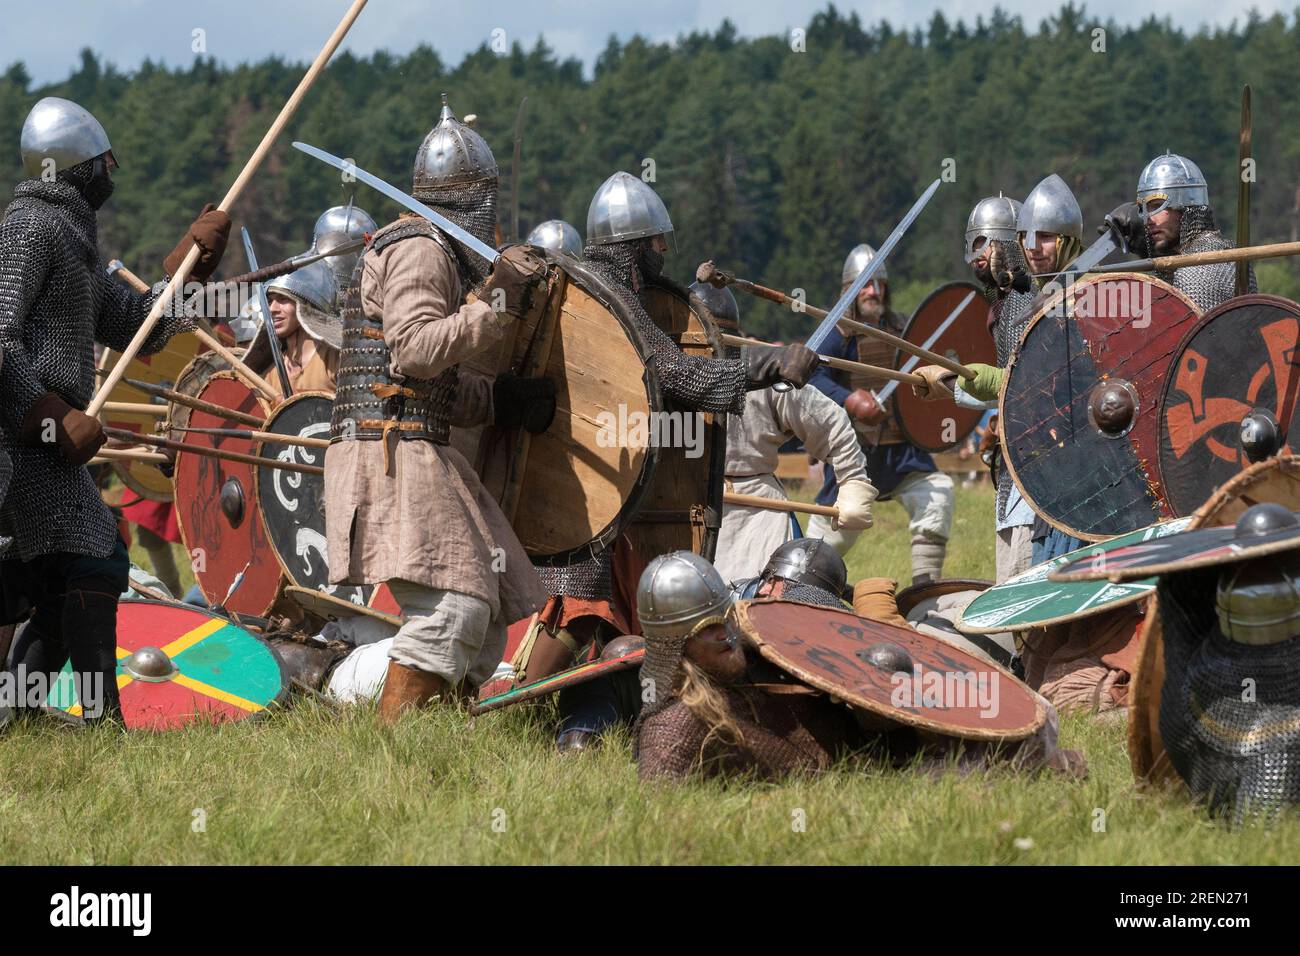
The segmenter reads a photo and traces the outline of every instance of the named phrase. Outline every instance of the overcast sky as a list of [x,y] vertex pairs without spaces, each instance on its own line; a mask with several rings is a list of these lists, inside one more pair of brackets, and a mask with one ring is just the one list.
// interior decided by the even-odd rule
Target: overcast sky
[[[193,30],[204,29],[208,54],[225,63],[259,60],[271,54],[309,62],[349,4],[344,0],[3,0],[0,68],[22,59],[37,85],[62,79],[76,66],[79,50],[87,45],[124,70],[131,70],[147,57],[181,66],[192,60]],[[728,16],[745,36],[781,33],[805,23],[827,0],[486,0],[456,3],[445,0],[370,0],[344,45],[360,56],[381,49],[403,54],[423,41],[434,47],[450,66],[490,37],[494,29],[504,30],[507,40],[531,46],[541,33],[560,56],[576,56],[589,67],[612,33],[624,37],[638,33],[660,41],[696,30],[713,30]],[[1086,5],[1088,14],[1130,25],[1153,14],[1187,30],[1242,22],[1253,7],[1265,15],[1294,9],[1294,0],[1138,0],[1094,0]],[[841,12],[856,11],[867,24],[886,20],[896,27],[924,25],[938,8],[951,20],[973,21],[973,9],[991,9],[956,0],[935,3],[912,0],[842,0],[835,5]],[[1001,6],[1034,27],[1061,4],[1015,0],[1002,0]]]

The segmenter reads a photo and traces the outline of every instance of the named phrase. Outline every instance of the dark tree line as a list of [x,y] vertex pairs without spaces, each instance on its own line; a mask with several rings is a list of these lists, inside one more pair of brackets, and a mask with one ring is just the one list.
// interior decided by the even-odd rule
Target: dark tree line
[[[1300,73],[1300,19],[1278,16],[1191,35],[1153,18],[1132,29],[1097,21],[1071,5],[1035,27],[997,11],[972,25],[935,15],[926,31],[898,32],[883,23],[871,28],[831,7],[813,17],[803,37],[740,38],[731,23],[666,44],[611,39],[587,79],[576,60],[558,60],[543,42],[498,56],[484,46],[451,68],[427,45],[407,55],[339,56],[330,64],[233,213],[255,235],[263,263],[302,249],[318,212],[349,197],[336,173],[289,148],[290,139],[304,138],[408,189],[415,149],[437,117],[443,89],[458,114],[474,113],[503,170],[499,213],[508,236],[513,129],[520,99],[528,96],[519,189],[522,228],[560,216],[584,231],[587,203],[598,184],[614,170],[652,171],[678,230],[668,271],[684,279],[704,257],[770,286],[805,289],[810,302],[827,304],[836,296],[842,258],[857,241],[879,243],[948,159],[956,179],[944,185],[889,264],[897,303],[908,309],[937,283],[966,275],[960,248],[967,212],[978,198],[1001,190],[1020,199],[1046,173],[1062,174],[1081,201],[1089,234],[1111,207],[1130,197],[1143,164],[1166,147],[1194,158],[1206,173],[1223,228],[1235,227],[1238,118],[1242,83],[1253,86],[1257,175],[1251,210],[1255,241],[1300,239],[1300,102],[1292,93]],[[80,68],[63,82],[34,89],[21,62],[0,77],[1,180],[22,179],[17,143],[25,112],[42,95],[67,95],[93,111],[106,125],[120,163],[117,191],[102,217],[101,248],[149,278],[202,202],[219,200],[305,68],[276,59],[226,69],[202,57],[186,70],[146,63],[125,74],[86,50]],[[750,301],[741,308],[761,335],[795,334],[808,320]],[[1259,269],[1265,291],[1300,294],[1300,282],[1288,261]],[[383,223],[397,210],[361,185],[355,200]],[[225,271],[242,269],[242,254],[233,248]]]

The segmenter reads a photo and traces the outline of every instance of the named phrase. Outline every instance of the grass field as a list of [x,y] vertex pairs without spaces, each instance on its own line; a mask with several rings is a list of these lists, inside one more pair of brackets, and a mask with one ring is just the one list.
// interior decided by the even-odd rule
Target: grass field
[[[378,728],[367,710],[338,714],[308,702],[259,722],[152,736],[25,726],[0,736],[0,863],[657,863],[1028,864],[1293,863],[1300,861],[1300,816],[1293,812],[1272,826],[1233,830],[1213,822],[1174,793],[1138,794],[1129,775],[1122,722],[1075,716],[1063,719],[1062,742],[1085,753],[1091,773],[1082,783],[993,771],[965,776],[847,765],[820,778],[773,785],[743,783],[640,787],[625,733],[577,759],[554,753],[547,710],[510,709],[473,720],[452,709],[413,715],[392,728]],[[991,576],[991,492],[985,487],[960,491],[949,575]],[[879,505],[877,527],[859,542],[849,561],[854,575],[907,575],[906,519],[898,505]]]

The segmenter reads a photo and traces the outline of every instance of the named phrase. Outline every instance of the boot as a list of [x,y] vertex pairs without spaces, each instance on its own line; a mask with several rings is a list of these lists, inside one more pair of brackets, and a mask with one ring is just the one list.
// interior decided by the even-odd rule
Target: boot
[[390,660],[383,690],[378,703],[378,721],[384,724],[393,723],[405,710],[418,708],[435,699],[447,697],[449,686],[447,680],[436,674],[405,666]]

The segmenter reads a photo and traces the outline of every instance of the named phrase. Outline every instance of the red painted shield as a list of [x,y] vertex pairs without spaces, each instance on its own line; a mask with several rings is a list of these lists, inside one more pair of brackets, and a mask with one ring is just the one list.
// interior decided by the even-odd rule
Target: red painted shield
[[1179,515],[1192,513],[1220,486],[1249,465],[1240,447],[1240,422],[1256,408],[1272,411],[1287,442],[1281,453],[1289,453],[1300,446],[1300,425],[1295,414],[1300,388],[1300,304],[1277,296],[1249,295],[1231,299],[1207,313],[1187,334],[1175,356],[1163,390],[1159,412],[1159,468],[1161,484],[1173,510]]
[[858,617],[850,612],[788,601],[740,601],[734,610],[739,627],[766,659],[793,677],[844,702],[899,723],[965,739],[1018,741],[1031,735],[1043,725],[1047,713],[1036,695],[1004,668],[919,631]]
[[[196,580],[209,604],[223,604],[231,611],[261,617],[269,611],[284,585],[283,573],[257,507],[252,465],[181,452],[177,456],[174,474],[175,502],[183,543],[190,554]],[[264,402],[231,372],[218,372],[198,389],[196,398],[264,419],[269,412]],[[252,447],[250,441],[191,432],[185,435],[185,443],[249,454]],[[189,418],[190,427],[247,429],[251,427],[208,412],[193,410]],[[244,579],[227,602],[226,595],[241,571]]]
[[1090,541],[1134,531],[1174,514],[1157,473],[1159,400],[1179,342],[1200,316],[1185,295],[1157,279],[1135,273],[1087,277],[1043,300],[1027,328],[1005,382],[999,409],[1003,459],[1032,509],[1064,532]]
[[[909,322],[903,336],[909,343],[924,347],[962,364],[979,363],[996,365],[996,348],[987,326],[989,304],[972,282],[955,282],[944,285],[930,294],[918,308]],[[893,395],[894,412],[903,433],[912,444],[931,452],[943,451],[960,444],[974,429],[984,414],[982,410],[959,407],[951,400],[926,401],[916,397],[909,386],[899,385]],[[931,337],[971,294],[975,293],[939,337],[931,343]],[[899,356],[907,360],[903,368],[927,363],[909,356]]]

